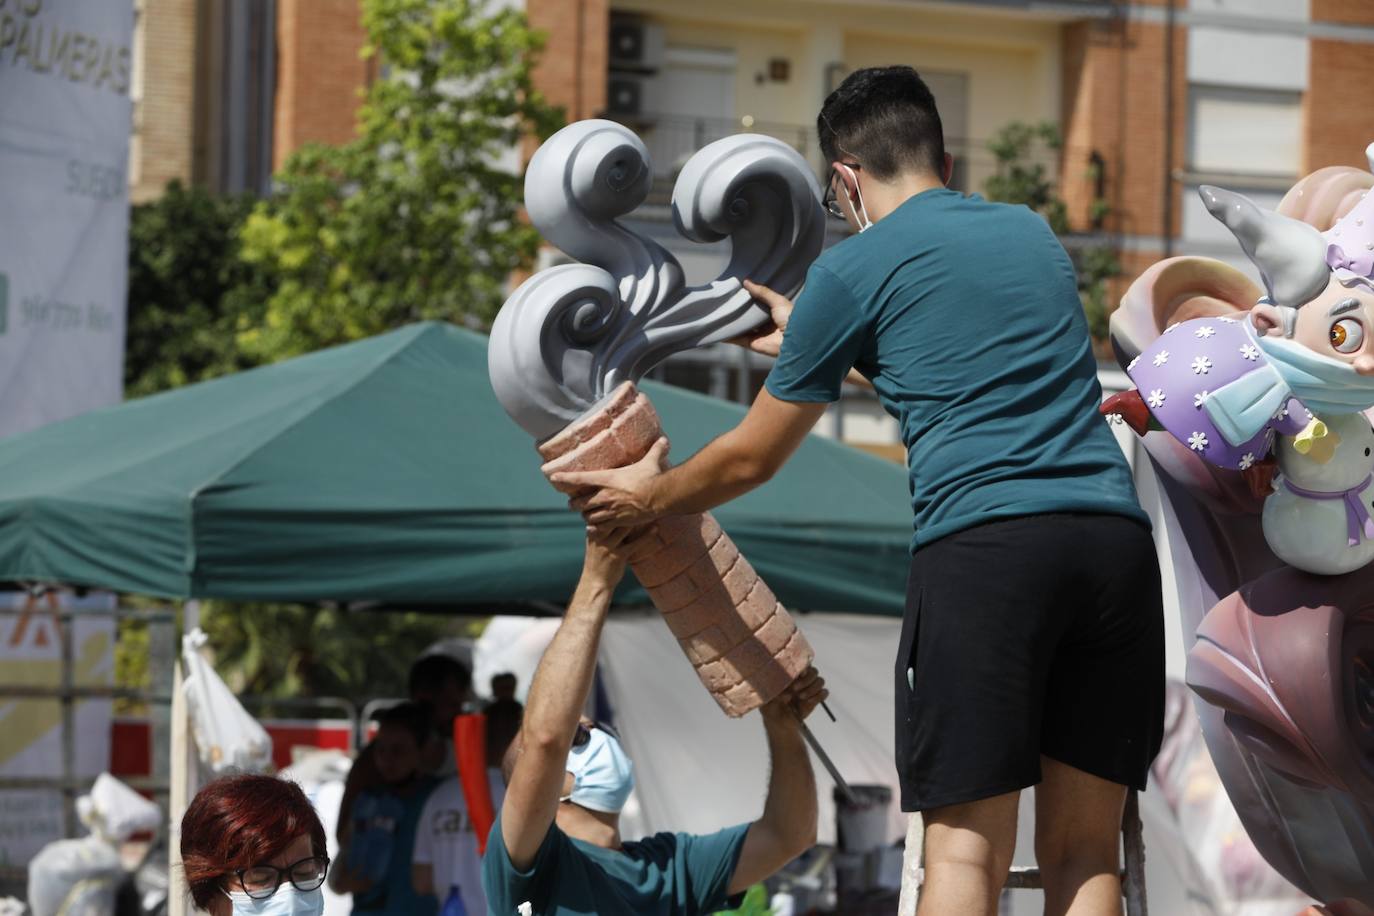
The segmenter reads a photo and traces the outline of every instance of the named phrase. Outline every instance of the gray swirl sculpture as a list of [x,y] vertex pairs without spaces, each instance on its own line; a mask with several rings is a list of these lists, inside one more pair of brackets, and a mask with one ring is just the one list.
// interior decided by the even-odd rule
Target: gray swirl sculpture
[[790,295],[800,287],[807,268],[821,250],[825,229],[818,184],[804,158],[779,140],[755,134],[734,135],[705,146],[686,163],[673,189],[672,210],[677,230],[694,242],[732,241],[732,258],[720,277],[701,287],[687,287],[681,265],[667,250],[616,222],[646,200],[653,174],[643,141],[624,126],[605,120],[586,120],[564,127],[539,148],[525,176],[525,199],[529,216],[545,238],[580,263],[558,266],[533,275],[509,297],[492,327],[488,370],[496,395],[510,416],[539,441],[547,439],[595,406],[622,382],[635,381],[672,353],[728,339],[758,326],[768,317],[740,285],[743,276]]

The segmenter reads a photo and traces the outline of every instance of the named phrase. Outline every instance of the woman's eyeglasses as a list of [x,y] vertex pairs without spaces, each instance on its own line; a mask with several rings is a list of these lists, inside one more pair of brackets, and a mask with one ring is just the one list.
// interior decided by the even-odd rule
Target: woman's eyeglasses
[[[822,202],[823,208],[830,217],[839,220],[845,220],[846,216],[838,201],[836,186],[837,175],[832,172]],[[845,162],[841,164],[857,171],[862,167],[856,162]]]
[[273,896],[285,880],[301,891],[312,891],[320,887],[326,878],[329,861],[328,856],[312,856],[300,860],[284,868],[268,865],[259,865],[244,869],[238,869],[234,873],[242,890],[251,898],[261,900]]
[[601,722],[594,722],[587,724],[579,722],[575,732],[572,744],[573,749],[585,746],[590,740],[592,728],[599,729],[619,741],[619,734],[613,727]]

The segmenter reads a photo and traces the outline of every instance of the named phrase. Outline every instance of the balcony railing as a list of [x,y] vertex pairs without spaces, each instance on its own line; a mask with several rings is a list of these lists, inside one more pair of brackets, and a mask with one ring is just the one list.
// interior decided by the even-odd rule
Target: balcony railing
[[[779,139],[799,152],[820,173],[822,165],[818,139],[814,126],[780,122],[759,121],[748,118],[717,118],[674,115],[646,115],[627,122],[643,139],[649,152],[654,173],[654,186],[647,203],[651,205],[666,205],[670,200],[673,183],[689,157],[704,146],[716,140],[739,133],[758,133]],[[946,148],[956,161],[950,187],[967,192],[982,192],[985,179],[996,173],[997,161],[989,151],[986,139],[946,138]],[[1058,152],[1043,145],[1032,151],[1029,164],[1042,164],[1051,177],[1057,174]]]

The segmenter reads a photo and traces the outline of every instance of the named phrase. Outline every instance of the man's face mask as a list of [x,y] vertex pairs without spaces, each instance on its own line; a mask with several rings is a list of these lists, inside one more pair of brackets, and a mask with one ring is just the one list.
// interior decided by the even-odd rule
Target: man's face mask
[[[859,233],[865,231],[873,225],[868,215],[864,204],[855,166],[841,163],[836,167],[845,171],[854,182],[855,192],[857,199],[857,206],[853,208],[859,225]],[[845,185],[845,192],[847,195],[847,185]]]
[[622,810],[634,786],[633,765],[616,738],[601,726],[585,726],[579,724],[573,747],[567,757],[566,770],[574,775],[574,787],[571,794],[561,799],[595,811],[615,814]]

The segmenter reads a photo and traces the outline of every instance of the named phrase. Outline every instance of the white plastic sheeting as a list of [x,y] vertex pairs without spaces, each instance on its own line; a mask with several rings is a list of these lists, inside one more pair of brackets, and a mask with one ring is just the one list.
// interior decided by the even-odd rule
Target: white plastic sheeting
[[[628,809],[621,827],[625,836],[664,830],[703,832],[757,818],[762,812],[768,777],[768,754],[760,718],[754,714],[735,721],[726,717],[706,692],[658,614],[612,617],[603,634],[600,665],[617,726],[630,756],[636,761],[636,810]],[[819,708],[808,720],[811,730],[849,783],[889,785],[898,798],[893,761],[891,678],[901,620],[866,616],[808,614],[798,620],[816,652],[816,663],[831,691],[830,706],[839,721],[832,723]],[[834,843],[835,819],[831,780],[815,760],[820,797],[819,842]],[[892,842],[905,836],[905,822],[894,804],[888,818],[887,839]]]
[[[616,614],[607,623],[601,643],[600,670],[617,727],[636,766],[637,787],[622,817],[622,835],[634,837],[662,830],[705,832],[756,818],[763,811],[769,758],[758,716],[728,720],[703,688],[657,614]],[[1305,901],[1255,855],[1215,777],[1190,710],[1176,707],[1162,760],[1167,786],[1152,784],[1140,802],[1145,834],[1147,887],[1152,910],[1177,916],[1259,916],[1297,912]],[[892,674],[901,621],[894,618],[811,613],[797,618],[816,652],[816,663],[832,692],[829,704],[839,720],[832,724],[820,709],[807,722],[849,782],[891,786],[894,794],[887,829],[890,842],[905,837],[906,818],[899,811],[893,756]],[[523,691],[559,622],[550,619],[494,618],[491,638],[477,641],[475,661],[478,671],[517,671]],[[836,826],[831,781],[814,760],[820,797],[819,843],[834,843]],[[1033,865],[1034,793],[1023,793],[1016,865]],[[1038,892],[1012,891],[1004,911],[1013,916],[1040,912],[1044,903]],[[1173,702],[1187,689],[1176,683],[1170,687]]]
[[215,775],[238,772],[265,773],[273,770],[272,742],[265,729],[249,714],[199,650],[207,640],[206,634],[196,627],[183,638],[184,694],[187,701],[191,731],[202,766]]
[[162,813],[158,805],[142,796],[108,773],[100,773],[89,794],[78,798],[76,803],[79,817],[92,833],[114,843],[124,842],[136,834],[156,831],[162,824]]
[[140,832],[156,830],[162,821],[160,809],[108,773],[101,773],[90,793],[79,798],[77,804],[82,820],[91,830],[90,835],[79,839],[65,839],[49,843],[33,858],[28,867],[28,899],[33,916],[101,916],[114,911],[116,891],[126,876],[117,845]]

